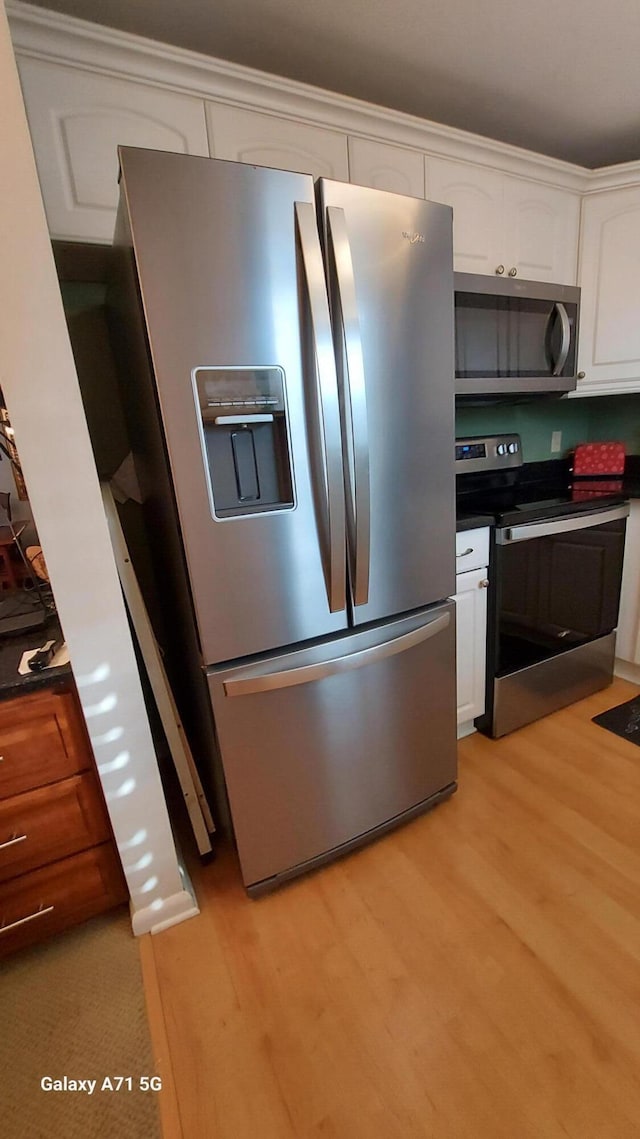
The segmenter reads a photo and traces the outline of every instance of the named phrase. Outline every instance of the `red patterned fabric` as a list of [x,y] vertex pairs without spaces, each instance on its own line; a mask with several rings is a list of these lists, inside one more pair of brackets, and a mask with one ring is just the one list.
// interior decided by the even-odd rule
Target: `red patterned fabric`
[[599,479],[583,483],[576,483],[571,487],[573,501],[580,501],[588,499],[602,497],[605,493],[621,492],[623,488],[623,481],[610,479],[608,480]]
[[575,449],[573,471],[574,476],[623,474],[625,462],[625,447],[623,443],[613,442],[606,443],[590,443],[578,445]]

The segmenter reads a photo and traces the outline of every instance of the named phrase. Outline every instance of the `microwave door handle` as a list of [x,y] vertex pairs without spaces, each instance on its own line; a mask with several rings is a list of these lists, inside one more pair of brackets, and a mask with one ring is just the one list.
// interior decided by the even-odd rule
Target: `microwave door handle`
[[340,419],[336,368],[325,276],[314,205],[307,202],[295,202],[295,212],[306,285],[315,360],[317,407],[321,427],[320,440],[327,519],[328,555],[327,592],[330,612],[340,612],[346,608],[345,512]]
[[554,306],[554,312],[558,314],[560,318],[562,331],[562,341],[560,351],[552,373],[553,376],[560,376],[565,365],[569,353],[571,334],[570,322],[565,305],[560,302],[556,302]]
[[[354,606],[367,604],[369,597],[370,554],[370,475],[365,373],[354,277],[353,263],[344,210],[330,205],[327,209],[328,233],[334,260],[340,313],[345,349],[346,405],[353,451],[353,488],[355,543]],[[350,478],[349,464],[345,461],[345,468]]]

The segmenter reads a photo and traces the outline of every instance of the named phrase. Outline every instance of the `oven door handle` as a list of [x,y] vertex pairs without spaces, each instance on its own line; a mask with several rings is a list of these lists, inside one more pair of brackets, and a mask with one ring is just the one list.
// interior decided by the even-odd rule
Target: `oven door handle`
[[615,508],[582,514],[578,516],[565,516],[561,518],[538,523],[532,523],[498,530],[496,534],[496,544],[503,545],[584,529],[605,524],[619,519],[626,518],[629,514],[629,504],[625,503]]

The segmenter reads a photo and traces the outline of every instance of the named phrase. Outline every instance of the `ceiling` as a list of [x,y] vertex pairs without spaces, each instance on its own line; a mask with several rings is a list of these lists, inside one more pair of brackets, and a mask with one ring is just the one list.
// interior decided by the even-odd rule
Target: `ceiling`
[[640,159],[640,2],[634,0],[230,0],[65,0],[40,0],[40,6],[342,93],[590,167]]

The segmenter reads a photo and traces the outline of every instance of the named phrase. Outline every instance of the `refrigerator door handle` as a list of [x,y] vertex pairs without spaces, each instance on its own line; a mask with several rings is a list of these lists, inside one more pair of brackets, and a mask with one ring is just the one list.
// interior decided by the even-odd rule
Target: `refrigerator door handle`
[[348,415],[353,464],[345,462],[349,480],[354,477],[351,499],[353,503],[354,557],[354,605],[365,605],[369,598],[370,552],[370,480],[366,390],[362,344],[359,323],[353,264],[344,210],[338,207],[327,207],[328,233],[334,260],[345,353],[345,407]]
[[449,612],[438,616],[419,628],[383,643],[324,661],[295,668],[285,669],[259,675],[231,678],[222,682],[226,697],[250,695],[312,682],[378,662],[428,640],[448,627],[450,620]]
[[328,525],[329,565],[327,589],[330,613],[346,609],[345,511],[340,420],[337,379],[325,275],[314,205],[308,202],[295,202],[295,212],[306,281],[316,366],[316,379],[319,417],[321,422],[321,443]]

